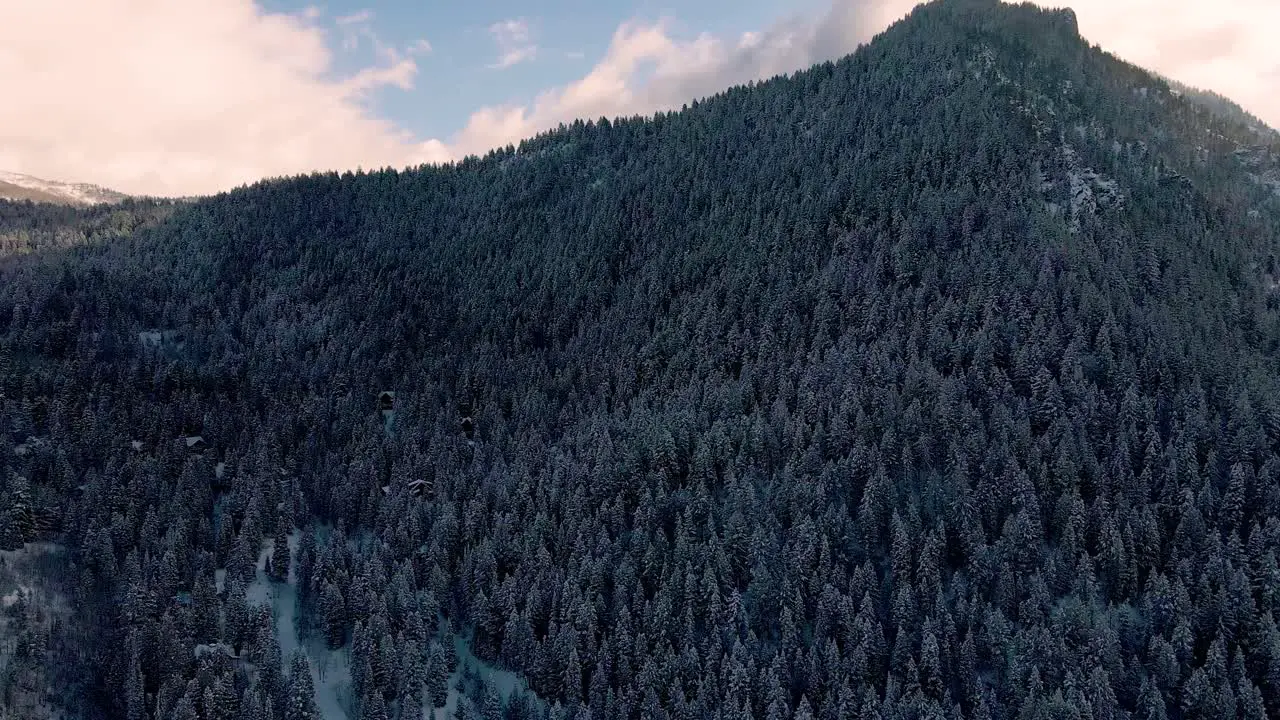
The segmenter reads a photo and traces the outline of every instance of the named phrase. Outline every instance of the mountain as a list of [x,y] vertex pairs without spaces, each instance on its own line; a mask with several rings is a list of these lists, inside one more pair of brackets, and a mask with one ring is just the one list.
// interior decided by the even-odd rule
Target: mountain
[[1230,118],[1248,125],[1255,134],[1266,139],[1274,140],[1277,134],[1276,130],[1268,127],[1266,123],[1228,98],[1214,92],[1196,88],[1171,80],[1167,80],[1170,86],[1170,92],[1176,95],[1186,95],[1192,102],[1202,105],[1217,114]]
[[[1263,718],[1280,716],[1280,198],[1266,180],[1280,147],[1238,115],[1218,111],[1081,39],[1072,12],[975,0],[925,3],[851,56],[648,117],[577,123],[452,167],[319,175],[267,182],[186,205],[131,204],[132,229],[3,258],[0,268],[0,543],[18,555],[0,581],[7,612],[0,696],[27,717],[414,718],[426,707],[491,718]],[[94,211],[0,204],[0,227],[83,228]]]
[[43,180],[24,174],[0,171],[0,199],[16,201],[29,200],[36,202],[67,204],[77,206],[116,203],[128,196],[96,185],[77,183],[69,183]]

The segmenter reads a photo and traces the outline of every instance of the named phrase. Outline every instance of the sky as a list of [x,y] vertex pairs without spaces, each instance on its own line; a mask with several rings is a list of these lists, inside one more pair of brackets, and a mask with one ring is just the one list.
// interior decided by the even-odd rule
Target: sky
[[[260,179],[313,171],[407,166],[448,161],[510,143],[580,117],[592,119],[672,109],[735,84],[792,71],[846,54],[911,10],[911,0],[332,0],[0,0],[0,169],[51,179],[95,183],[128,193],[175,196],[214,193]],[[1280,127],[1280,0],[1039,0],[1039,4],[1075,8],[1083,36],[1130,61],[1232,98],[1273,126]]]

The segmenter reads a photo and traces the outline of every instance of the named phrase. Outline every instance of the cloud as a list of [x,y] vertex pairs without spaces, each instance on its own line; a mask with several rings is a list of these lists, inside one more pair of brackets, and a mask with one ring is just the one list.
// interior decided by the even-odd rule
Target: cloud
[[372,19],[373,15],[372,11],[368,9],[364,9],[347,15],[341,16],[335,18],[335,23],[340,26],[366,24]]
[[342,47],[344,51],[352,51],[358,49],[363,41],[371,45],[377,57],[388,65],[399,65],[405,56],[415,56],[429,53],[432,49],[430,43],[424,39],[420,39],[403,51],[384,43],[374,30],[372,23],[374,15],[371,10],[365,9],[348,15],[335,17],[334,24],[342,35]]
[[531,40],[531,32],[528,22],[523,19],[510,19],[491,25],[488,29],[499,49],[501,55],[497,61],[488,66],[494,69],[505,69],[524,62],[533,60],[536,56],[538,48]]
[[[490,106],[477,110],[447,145],[452,156],[482,152],[579,118],[615,117],[670,109],[734,85],[800,69],[814,63],[845,55],[915,7],[917,0],[835,0],[817,17],[787,16],[762,30],[730,38],[704,34],[684,39],[674,36],[668,22],[624,24],[617,29],[603,58],[583,77],[567,85],[542,92],[531,104]],[[1233,98],[1270,123],[1280,127],[1280,96],[1274,79],[1280,75],[1280,46],[1270,37],[1280,24],[1280,3],[1270,0],[1221,0],[1214,4],[1163,0],[1065,0],[1077,10],[1083,36],[1123,58],[1195,86],[1212,89]],[[1050,7],[1065,3],[1047,0],[1038,3]]]
[[738,84],[796,70],[814,62],[848,53],[890,23],[880,3],[837,0],[826,13],[816,17],[786,16],[766,29],[727,39],[706,33],[685,39],[674,36],[669,19],[654,23],[628,22],[617,28],[603,58],[585,75],[575,82],[540,93],[531,104],[482,107],[447,144],[452,155],[477,154],[577,118],[617,117],[679,108],[682,104]]
[[[327,169],[393,166],[446,159],[448,153],[438,141],[421,142],[378,115],[368,105],[370,94],[383,88],[411,88],[418,70],[414,57],[422,47],[402,51],[378,44],[375,62],[348,75],[335,76],[330,34],[319,11],[311,8],[296,14],[267,13],[250,0],[46,0],[39,2],[0,2],[0,72],[6,97],[0,105],[0,168],[55,179],[92,182],[134,193],[183,195],[215,192],[264,177]],[[345,17],[341,28],[356,27],[367,18]]]
[[1228,96],[1274,127],[1280,127],[1280,87],[1275,80],[1280,74],[1280,45],[1276,41],[1276,28],[1280,28],[1280,3],[1273,0],[1218,0],[1214,2],[1151,0],[1059,0],[1045,5],[1069,5],[1076,10],[1082,35],[1122,58],[1185,83]]

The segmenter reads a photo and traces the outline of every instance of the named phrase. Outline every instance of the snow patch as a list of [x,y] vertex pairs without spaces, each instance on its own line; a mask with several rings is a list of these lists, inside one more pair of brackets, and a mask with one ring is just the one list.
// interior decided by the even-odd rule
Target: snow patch
[[[264,605],[270,608],[282,658],[288,659],[299,647],[307,654],[310,663],[317,707],[323,720],[349,720],[356,717],[352,685],[350,652],[346,647],[331,651],[321,639],[300,637],[298,628],[296,558],[301,534],[296,531],[287,536],[291,559],[287,580],[282,583],[271,579],[266,573],[267,564],[274,550],[274,540],[267,540],[257,559],[254,581],[246,588],[246,602],[252,605]],[[449,693],[444,707],[424,709],[423,720],[448,720],[454,717],[466,691],[478,692],[473,682],[478,678],[486,687],[492,687],[508,703],[512,697],[528,694],[536,699],[525,680],[515,673],[496,668],[475,656],[466,638],[455,633],[452,640],[458,662],[449,679]],[[224,569],[214,574],[220,588],[225,575]],[[196,652],[222,652],[216,644]]]
[[1259,147],[1239,146],[1233,153],[1236,159],[1246,170],[1253,181],[1258,184],[1271,190],[1276,196],[1280,198],[1280,157],[1275,154],[1265,147]]
[[453,637],[453,644],[458,663],[448,680],[448,693],[445,705],[426,712],[424,716],[436,720],[448,720],[455,717],[464,696],[479,697],[483,696],[485,688],[492,687],[506,704],[515,697],[527,695],[540,702],[539,698],[529,688],[527,682],[517,674],[495,668],[474,655],[467,639],[456,633]]
[[139,331],[136,336],[140,344],[145,348],[151,350],[182,351],[186,345],[186,335],[182,330],[168,329],[152,329]]
[[454,640],[455,651],[459,660],[459,670],[470,668],[482,677],[487,685],[493,687],[504,701],[509,700],[513,695],[531,692],[526,681],[515,673],[496,668],[481,660],[472,653],[469,642],[460,636],[455,635]]
[[[72,610],[67,598],[60,590],[60,581],[66,577],[68,563],[63,546],[48,542],[26,543],[19,549],[0,551],[0,607],[9,612],[0,613],[0,678],[8,675],[8,665],[16,646],[18,635],[11,627],[13,609],[21,602],[27,607],[27,620],[37,622],[47,630],[55,623],[66,621]],[[9,688],[18,695],[0,700],[0,709],[7,704],[14,717],[30,717],[26,711],[38,706],[50,712],[50,717],[64,717],[63,708],[59,707],[59,698],[68,696],[69,688],[58,685],[58,679],[51,674],[48,664],[50,657],[47,652],[38,659],[42,676],[49,686],[34,689]]]
[[238,658],[239,656],[235,653],[234,649],[227,645],[221,642],[210,644],[197,644],[193,650],[194,657],[199,658],[209,655],[223,654],[231,658]]
[[296,531],[287,536],[291,559],[287,580],[283,583],[274,581],[265,573],[268,559],[274,551],[274,539],[269,540],[259,554],[254,580],[246,589],[246,602],[252,605],[265,605],[270,607],[276,634],[282,657],[287,660],[300,646],[308,656],[315,690],[315,700],[323,720],[347,720],[354,717],[352,710],[350,659],[348,649],[329,650],[322,642],[299,638],[297,623],[297,581],[295,563],[301,533]]
[[25,598],[30,592],[30,588],[24,585],[20,584],[17,588],[0,597],[0,607],[7,608],[11,607],[21,599]]
[[0,171],[0,182],[44,194],[67,203],[78,205],[88,205],[118,203],[128,197],[124,194],[95,185],[82,183],[69,183],[45,180],[24,174]]
[[[1116,181],[1097,172],[1083,164],[1074,148],[1069,145],[1063,145],[1060,150],[1063,160],[1061,184],[1065,187],[1066,197],[1045,200],[1046,211],[1052,216],[1065,216],[1072,234],[1080,231],[1084,217],[1098,214],[1103,209],[1122,206],[1124,200],[1122,191]],[[1046,173],[1042,172],[1036,177],[1041,193],[1051,193],[1060,183],[1050,180]],[[1076,131],[1083,132],[1085,126],[1079,126]]]

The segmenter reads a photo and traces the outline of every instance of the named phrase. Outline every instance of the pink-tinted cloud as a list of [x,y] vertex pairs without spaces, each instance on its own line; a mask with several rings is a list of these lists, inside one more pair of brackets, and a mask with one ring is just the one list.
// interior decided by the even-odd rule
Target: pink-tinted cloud
[[1280,84],[1275,80],[1280,71],[1280,43],[1276,43],[1280,20],[1280,3],[1275,0],[1217,0],[1211,3],[1194,0],[1045,0],[1044,5],[1069,5],[1076,11],[1082,35],[1128,61],[1159,72],[1178,81],[1226,95],[1274,127],[1280,127]]
[[[414,58],[425,46],[404,50],[377,46],[377,63],[345,77],[335,77],[329,33],[322,16],[316,9],[292,15],[266,13],[250,0],[43,0],[36,2],[0,2],[0,72],[6,100],[0,104],[0,168],[51,178],[97,183],[126,192],[181,195],[214,192],[256,179],[315,170],[396,165],[446,158],[439,142],[422,143],[376,114],[367,105],[368,94],[383,87],[411,88],[418,69]],[[348,17],[344,29],[358,26],[368,18]]]

